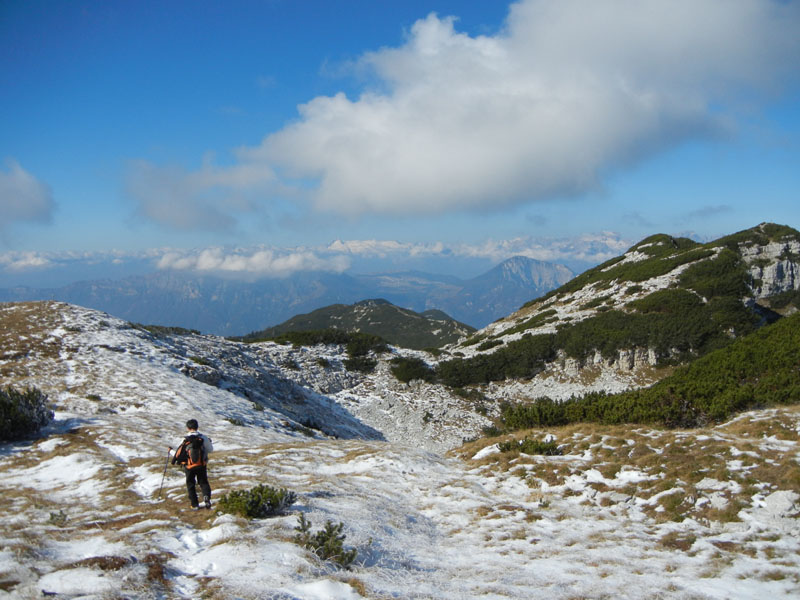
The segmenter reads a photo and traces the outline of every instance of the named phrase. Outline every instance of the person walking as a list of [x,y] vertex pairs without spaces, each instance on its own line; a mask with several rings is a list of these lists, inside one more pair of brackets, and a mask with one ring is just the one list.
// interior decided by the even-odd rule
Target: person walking
[[193,509],[199,508],[197,489],[198,485],[203,495],[204,508],[211,509],[211,490],[207,474],[208,453],[214,450],[211,438],[198,432],[199,425],[196,419],[190,419],[186,422],[187,434],[179,446],[172,460],[172,464],[181,464],[185,472],[188,497]]

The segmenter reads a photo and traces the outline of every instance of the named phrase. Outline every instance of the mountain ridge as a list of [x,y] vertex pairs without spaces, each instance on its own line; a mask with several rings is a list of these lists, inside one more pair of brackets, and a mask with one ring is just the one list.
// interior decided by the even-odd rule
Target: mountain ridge
[[616,390],[625,380],[630,388],[650,385],[670,370],[672,365],[695,358],[763,325],[772,306],[787,314],[800,309],[800,233],[790,227],[765,223],[705,244],[661,234],[646,238],[621,255],[585,272],[559,288],[525,304],[521,309],[491,324],[459,344],[444,349],[451,353],[451,385],[480,384],[509,398],[547,396],[564,399],[548,382],[550,377],[585,381],[587,391]]
[[420,313],[399,307],[383,299],[365,299],[350,305],[336,304],[320,308],[309,313],[297,315],[276,326],[246,334],[240,339],[247,340],[272,338],[288,332],[333,329],[377,335],[393,345],[420,350],[427,348],[435,348],[457,341],[475,331],[473,327],[457,322],[442,311],[433,309]]
[[[89,280],[51,289],[37,289],[22,287],[0,289],[0,301],[57,300],[105,311],[130,321],[166,326],[178,326],[221,335],[241,335],[281,323],[296,315],[334,304],[351,304],[367,298],[386,298],[394,304],[420,313],[433,309],[441,310],[456,320],[474,327],[484,325],[516,309],[529,299],[547,291],[549,287],[533,287],[517,280],[494,281],[485,294],[475,279],[463,280],[445,275],[426,274],[418,271],[369,275],[303,273],[284,279],[267,279],[250,282],[164,271],[145,276],[134,276],[118,280]],[[562,279],[572,275],[565,267],[526,259],[533,268],[549,269],[561,274]]]

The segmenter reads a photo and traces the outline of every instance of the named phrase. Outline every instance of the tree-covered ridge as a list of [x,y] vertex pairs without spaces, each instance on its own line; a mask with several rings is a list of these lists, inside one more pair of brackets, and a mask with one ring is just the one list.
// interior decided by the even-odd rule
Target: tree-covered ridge
[[758,226],[729,235],[710,243],[710,245],[716,247],[723,246],[732,247],[752,245],[765,245],[771,242],[777,242],[800,241],[800,232],[789,226],[771,223],[763,223]]
[[250,343],[254,343],[266,341],[272,341],[282,344],[291,344],[295,346],[338,345],[345,346],[348,355],[352,357],[364,356],[371,352],[380,353],[388,350],[385,340],[375,335],[359,332],[352,332],[336,329],[290,331],[271,337],[258,337],[254,334],[250,337],[246,337],[243,341]]
[[515,315],[491,325],[465,341],[456,349],[464,353],[440,364],[436,369],[440,380],[448,385],[459,386],[535,376],[558,358],[573,358],[582,363],[599,353],[605,361],[614,362],[626,351],[646,350],[649,364],[679,364],[702,356],[754,331],[765,322],[786,314],[800,308],[800,291],[783,292],[771,297],[755,297],[753,289],[761,284],[754,280],[752,263],[792,259],[786,254],[798,248],[800,233],[787,226],[763,224],[755,228],[706,244],[660,234],[648,237],[635,245],[625,254],[587,271],[551,293],[527,305]]
[[[753,298],[753,288],[761,286],[752,273],[752,262],[770,262],[762,255],[743,257],[742,248],[779,242],[786,245],[780,256],[771,260],[793,260],[793,250],[800,244],[800,233],[787,226],[763,224],[755,228],[706,244],[700,244],[686,238],[675,238],[662,234],[651,236],[635,245],[625,254],[589,270],[547,295],[525,305],[520,312],[480,333],[486,338],[502,338],[513,334],[534,333],[548,323],[547,334],[553,329],[574,326],[575,322],[601,317],[599,313],[616,310],[635,316],[640,301],[655,293],[650,305],[664,298],[661,292],[666,289],[681,289],[695,294],[707,307],[702,312],[709,313],[713,322],[736,335],[748,332],[751,326],[749,316],[733,303]],[[783,303],[795,303],[794,296]],[[540,318],[546,312],[548,319]]]
[[583,422],[597,422],[607,424],[634,423],[652,423],[673,427],[690,427],[721,421],[742,410],[800,403],[800,312],[759,330],[676,370],[673,374],[648,388],[616,394],[591,393],[559,403],[547,398],[538,398],[529,403],[506,405],[502,413],[502,427],[509,430]]
[[660,234],[647,238],[633,247],[622,256],[616,257],[582,273],[564,285],[539,298],[526,303],[523,308],[542,303],[551,298],[559,298],[571,294],[592,284],[601,284],[597,287],[608,287],[612,281],[625,281],[636,283],[664,275],[685,264],[711,257],[715,254],[715,250],[701,245],[684,238],[675,238]]
[[756,227],[733,234],[705,244],[701,244],[690,239],[659,234],[648,237],[633,246],[624,254],[609,260],[579,275],[564,285],[537,299],[530,301],[525,307],[541,304],[554,297],[562,297],[584,288],[594,283],[606,284],[615,280],[635,283],[663,275],[685,264],[710,258],[719,254],[724,247],[741,258],[740,246],[765,245],[771,242],[781,242],[800,241],[800,232],[789,226],[765,223]]
[[248,334],[241,339],[245,341],[260,339],[272,339],[283,334],[307,331],[317,331],[333,329],[344,331],[365,333],[381,337],[389,343],[398,346],[414,349],[434,348],[454,342],[474,331],[474,328],[454,320],[441,311],[428,311],[421,313],[399,307],[385,300],[364,300],[352,305],[336,304],[321,308],[306,314],[298,315],[279,325]]

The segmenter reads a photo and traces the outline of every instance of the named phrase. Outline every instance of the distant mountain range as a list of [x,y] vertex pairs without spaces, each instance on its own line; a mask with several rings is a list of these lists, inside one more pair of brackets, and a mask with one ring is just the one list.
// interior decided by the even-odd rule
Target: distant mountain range
[[0,289],[0,302],[36,300],[58,300],[104,311],[129,321],[155,325],[178,326],[219,335],[240,335],[279,324],[294,316],[335,304],[352,304],[368,298],[382,298],[398,306],[419,312],[442,310],[456,320],[474,327],[481,327],[516,310],[523,304],[570,280],[574,274],[565,266],[514,256],[478,277],[466,280],[420,272],[391,273],[364,275],[304,273],[283,279],[266,279],[251,282],[171,272],[162,272],[116,280],[83,281],[60,287],[47,289],[24,287]]
[[437,348],[446,344],[454,343],[474,332],[475,328],[456,321],[441,311],[431,310],[419,313],[396,306],[383,299],[370,299],[351,305],[337,304],[321,308],[307,314],[298,315],[277,326],[248,334],[244,339],[271,338],[287,332],[333,329],[377,335],[393,345],[414,349]]

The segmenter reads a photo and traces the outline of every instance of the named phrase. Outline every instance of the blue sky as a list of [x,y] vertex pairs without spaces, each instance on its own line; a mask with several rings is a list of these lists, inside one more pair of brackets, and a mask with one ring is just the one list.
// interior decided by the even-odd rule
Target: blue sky
[[613,256],[647,235],[663,232],[709,239],[769,221],[800,227],[800,11],[797,1],[745,0],[523,0],[516,3],[420,0],[173,2],[9,1],[0,2],[0,283],[46,285],[94,275],[122,276],[135,271],[163,269],[278,277],[300,270],[396,269],[414,267],[468,276],[516,253],[579,267]]

